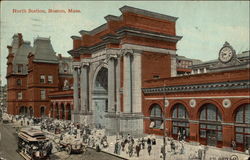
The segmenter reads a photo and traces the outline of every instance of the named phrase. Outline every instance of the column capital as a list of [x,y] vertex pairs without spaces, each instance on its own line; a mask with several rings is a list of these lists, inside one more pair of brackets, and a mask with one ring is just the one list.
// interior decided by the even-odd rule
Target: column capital
[[124,55],[129,55],[140,54],[144,51],[141,50],[135,49],[121,49],[121,54]]
[[81,63],[79,62],[73,62],[72,67],[74,69],[79,69],[81,67]]
[[81,68],[88,67],[90,65],[89,62],[81,62]]

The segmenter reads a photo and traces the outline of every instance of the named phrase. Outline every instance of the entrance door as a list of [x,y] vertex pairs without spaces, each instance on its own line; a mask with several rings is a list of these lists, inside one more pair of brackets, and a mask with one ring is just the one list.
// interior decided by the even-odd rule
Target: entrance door
[[214,146],[218,145],[217,144],[217,135],[216,131],[212,130],[207,130],[207,145]]
[[100,99],[102,100],[95,100],[96,117],[96,123],[98,128],[101,127],[101,128],[105,127],[105,117],[104,117],[105,115],[106,101],[105,99]]
[[250,146],[250,135],[246,135],[245,140],[245,150],[249,148]]

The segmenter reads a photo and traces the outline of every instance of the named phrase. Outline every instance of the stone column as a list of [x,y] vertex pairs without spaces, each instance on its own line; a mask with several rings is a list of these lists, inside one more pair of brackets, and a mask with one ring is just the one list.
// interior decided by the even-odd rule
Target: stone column
[[87,71],[88,73],[88,67],[87,69],[88,65],[87,64],[83,64],[81,69],[80,80],[80,86],[81,102],[81,113],[85,113],[89,110],[87,110],[88,104],[88,75]]
[[67,120],[68,113],[67,110],[67,102],[65,102],[64,105],[64,120]]
[[73,83],[74,91],[73,95],[74,99],[74,113],[78,113],[79,109],[79,93],[78,89],[79,90],[78,86],[79,82],[78,75],[78,69],[79,68],[75,67],[73,73],[74,85]]
[[54,101],[52,106],[53,108],[53,113],[52,118],[55,118],[56,114],[56,106]]
[[142,112],[141,105],[142,100],[141,93],[142,92],[141,89],[141,54],[139,53],[133,53],[132,69],[132,94],[132,112],[135,113],[140,113]]
[[110,58],[108,62],[108,112],[115,112],[115,58]]
[[124,108],[124,112],[127,113],[132,113],[132,101],[131,84],[131,55],[132,57],[131,53],[126,53],[124,56],[124,81],[123,92]]
[[115,68],[116,76],[116,104],[118,114],[120,111],[121,113],[120,98],[120,67],[121,69],[120,64],[120,56],[117,60],[117,63]]

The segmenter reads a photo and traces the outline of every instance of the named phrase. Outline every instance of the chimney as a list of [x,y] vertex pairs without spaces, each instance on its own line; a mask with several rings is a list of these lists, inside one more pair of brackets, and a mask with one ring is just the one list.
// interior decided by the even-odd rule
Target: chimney
[[19,47],[23,44],[23,40],[22,33],[18,33],[18,47]]

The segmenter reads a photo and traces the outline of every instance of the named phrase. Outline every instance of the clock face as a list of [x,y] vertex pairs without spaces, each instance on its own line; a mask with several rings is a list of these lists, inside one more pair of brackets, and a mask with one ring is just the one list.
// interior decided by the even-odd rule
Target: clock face
[[225,47],[221,49],[219,55],[219,57],[220,61],[225,62],[223,63],[230,61],[232,59],[233,55],[233,50],[229,47]]

